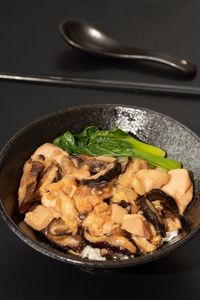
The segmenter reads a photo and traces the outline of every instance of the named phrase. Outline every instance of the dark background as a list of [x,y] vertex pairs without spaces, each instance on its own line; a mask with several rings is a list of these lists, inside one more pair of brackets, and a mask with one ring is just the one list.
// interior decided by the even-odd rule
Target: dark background
[[[0,1],[0,70],[4,72],[16,72],[38,74],[59,75],[130,80],[145,82],[180,84],[191,86],[200,86],[200,71],[194,80],[186,80],[158,67],[151,68],[143,65],[129,62],[125,63],[96,58],[77,52],[69,47],[61,38],[58,31],[58,25],[61,20],[68,17],[86,19],[95,23],[112,35],[129,44],[165,52],[189,58],[200,67],[200,45],[199,36],[200,20],[199,16],[200,2],[181,0],[171,1],[147,0],[140,1],[126,0],[122,1],[116,0],[69,0],[58,1],[52,0],[34,1],[16,0]],[[116,272],[95,275],[86,273],[70,265],[55,261],[36,252],[18,239],[0,218],[0,299],[57,299],[61,298],[74,299],[123,299],[127,297],[145,299],[199,299],[200,287],[199,283],[200,273],[200,237],[198,236],[174,254],[150,264]],[[182,122],[199,135],[200,131],[199,115],[200,111],[200,99],[167,97],[126,93],[64,88],[35,85],[0,82],[0,144],[1,148],[16,131],[34,119],[46,113],[69,106],[90,103],[119,103],[147,107],[166,114]]]

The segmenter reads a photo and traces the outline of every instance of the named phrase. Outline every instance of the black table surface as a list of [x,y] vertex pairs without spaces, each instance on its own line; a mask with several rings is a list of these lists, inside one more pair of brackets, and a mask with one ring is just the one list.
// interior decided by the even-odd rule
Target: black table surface
[[[157,67],[151,68],[137,64],[99,59],[77,52],[66,45],[58,33],[58,25],[61,20],[68,17],[86,19],[95,23],[114,36],[129,44],[188,57],[200,67],[200,43],[199,36],[200,20],[199,16],[200,2],[183,0],[169,1],[150,0],[136,1],[126,0],[122,1],[72,0],[14,1],[1,1],[0,18],[0,35],[1,39],[0,54],[0,70],[6,72],[53,74],[70,76],[132,80],[146,82],[182,84],[190,86],[200,86],[200,71],[194,80],[187,80],[180,78]],[[150,264],[111,273],[97,274],[91,274],[84,272],[73,266],[55,261],[36,252],[16,237],[0,218],[0,299],[59,299],[64,297],[68,299],[123,299],[127,297],[145,299],[199,299],[200,287],[199,283],[200,273],[200,235],[196,237],[186,245],[171,255]],[[31,121],[44,114],[70,106],[91,103],[119,103],[146,107],[166,114],[182,122],[200,136],[199,114],[200,110],[200,99],[143,95],[128,93],[54,87],[6,82],[0,82],[0,148],[4,145],[15,132]]]

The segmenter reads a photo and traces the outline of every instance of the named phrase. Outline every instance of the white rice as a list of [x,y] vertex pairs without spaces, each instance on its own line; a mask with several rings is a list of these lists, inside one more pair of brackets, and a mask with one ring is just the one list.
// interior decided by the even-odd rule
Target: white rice
[[[82,250],[81,254],[82,258],[88,258],[89,260],[93,260],[104,261],[107,259],[101,255],[100,250],[99,248],[94,248],[88,245]],[[162,243],[171,241],[173,239],[178,236],[178,231],[169,231],[171,232],[166,232],[166,237],[162,238]],[[122,255],[118,255],[118,259],[125,260],[130,258],[128,255],[126,255],[120,254]],[[134,256],[135,255],[131,255],[131,258],[133,258]]]
[[88,258],[90,260],[94,260],[105,261],[106,259],[106,258],[101,256],[100,249],[96,248],[94,248],[88,245],[89,246],[87,246],[82,250],[81,255],[84,258]]
[[177,230],[173,230],[175,231],[166,232],[166,238],[165,236],[162,240],[163,244],[164,242],[168,242],[175,238],[178,234],[178,231]]

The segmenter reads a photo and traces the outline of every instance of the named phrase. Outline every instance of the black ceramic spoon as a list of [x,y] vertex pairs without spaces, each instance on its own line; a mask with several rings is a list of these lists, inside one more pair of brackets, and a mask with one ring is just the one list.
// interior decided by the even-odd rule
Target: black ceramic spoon
[[68,19],[61,22],[59,28],[60,32],[65,41],[74,47],[89,53],[101,56],[112,58],[149,61],[164,64],[169,66],[179,71],[183,74],[187,76],[194,76],[197,70],[196,66],[184,58],[180,58],[165,54],[132,47],[124,45],[118,41],[110,37],[106,34],[91,24],[87,22],[78,20],[72,20]]

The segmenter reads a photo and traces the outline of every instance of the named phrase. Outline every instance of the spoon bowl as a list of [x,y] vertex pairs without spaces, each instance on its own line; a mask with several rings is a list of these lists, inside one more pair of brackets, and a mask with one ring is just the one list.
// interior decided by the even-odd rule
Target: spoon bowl
[[196,66],[184,58],[180,58],[172,56],[167,54],[155,52],[147,50],[127,46],[109,36],[99,29],[93,25],[85,21],[77,20],[66,19],[61,22],[59,28],[61,34],[65,41],[75,48],[86,52],[95,55],[112,58],[123,59],[138,60],[155,62],[169,66],[185,75],[190,77],[195,75],[197,70]]

